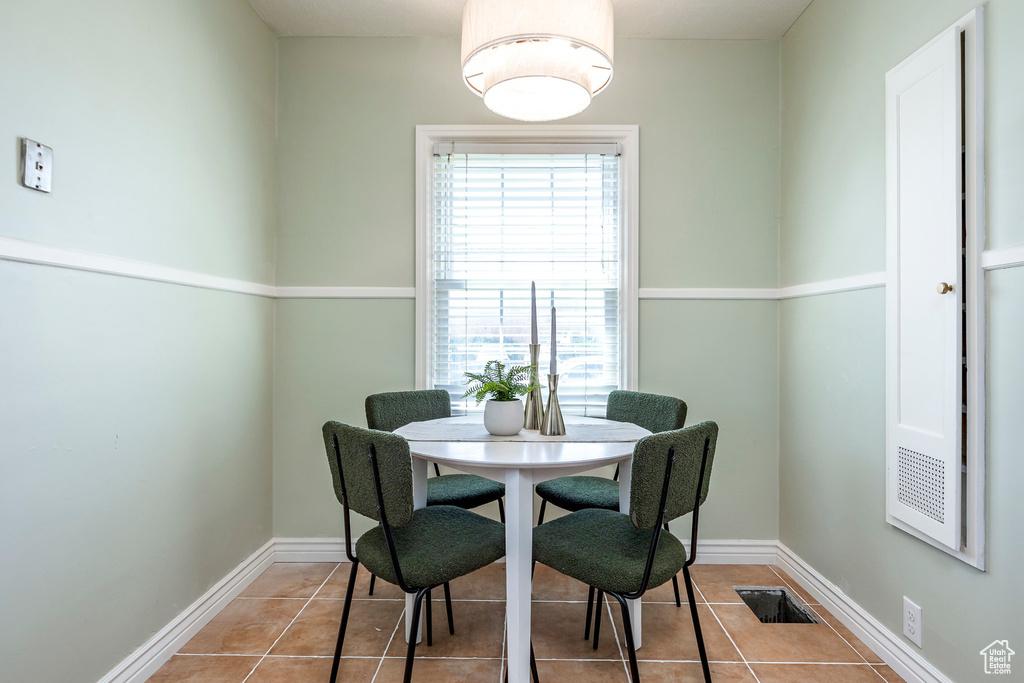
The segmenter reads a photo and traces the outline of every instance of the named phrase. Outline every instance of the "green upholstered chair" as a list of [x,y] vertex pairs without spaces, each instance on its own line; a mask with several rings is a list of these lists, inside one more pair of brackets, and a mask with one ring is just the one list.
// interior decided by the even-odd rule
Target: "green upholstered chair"
[[[546,481],[536,486],[536,491],[542,500],[538,524],[543,524],[546,507],[548,503],[571,512],[591,508],[618,511],[619,505],[618,466],[612,479],[593,476],[569,476]],[[622,422],[630,422],[655,433],[679,429],[684,426],[687,412],[687,404],[678,398],[634,391],[616,390],[609,395],[606,414],[607,419]],[[595,593],[592,589],[588,598],[588,614],[584,637],[589,639],[590,617]],[[680,595],[677,578],[673,577],[673,586],[677,607],[681,606]],[[595,635],[595,646],[599,643]]]
[[[419,390],[381,393],[368,396],[365,401],[366,422],[370,429],[390,432],[409,423],[451,417],[450,394],[444,390]],[[471,509],[494,501],[498,502],[500,519],[504,523],[504,510],[502,501],[505,491],[503,484],[476,475],[466,474],[451,474],[441,475],[439,467],[434,463],[435,476],[427,481],[427,506],[449,505],[467,509]],[[368,593],[372,595],[376,576],[372,576]]]
[[[327,421],[322,430],[336,496],[343,506],[346,549],[351,568],[331,674],[331,683],[336,681],[358,568],[361,562],[372,574],[393,582],[415,598],[411,619],[412,629],[408,647],[404,681],[410,683],[422,602],[427,599],[426,632],[427,646],[431,645],[430,590],[443,585],[448,598],[448,582],[490,564],[505,554],[505,525],[458,507],[442,505],[413,510],[412,465],[408,443],[401,437],[386,432],[370,430]],[[361,535],[352,552],[350,519],[351,510],[378,521],[377,527]],[[452,633],[450,601],[448,601],[449,627]]]
[[[596,507],[580,510],[535,528],[533,538],[533,555],[535,560],[597,589],[599,606],[606,592],[620,604],[633,682],[638,683],[639,674],[626,600],[641,597],[648,588],[663,584],[682,570],[705,680],[710,683],[711,678],[689,570],[696,556],[699,509],[707,498],[718,430],[716,423],[706,422],[689,427],[645,437],[636,444],[633,457],[629,515]],[[681,542],[663,527],[665,523],[692,511],[691,546],[689,556]],[[600,608],[595,619],[595,642],[599,628]]]

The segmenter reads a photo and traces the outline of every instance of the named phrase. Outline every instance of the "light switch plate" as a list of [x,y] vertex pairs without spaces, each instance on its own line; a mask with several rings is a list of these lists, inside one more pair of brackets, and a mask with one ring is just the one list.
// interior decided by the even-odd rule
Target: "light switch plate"
[[22,170],[22,182],[25,187],[47,193],[51,192],[52,181],[53,149],[27,138],[22,138],[22,152],[21,156]]

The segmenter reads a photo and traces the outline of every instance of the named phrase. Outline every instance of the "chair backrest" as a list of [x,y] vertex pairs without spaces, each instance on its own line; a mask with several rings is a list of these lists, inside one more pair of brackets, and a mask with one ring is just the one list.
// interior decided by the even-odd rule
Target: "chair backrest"
[[409,423],[451,417],[451,395],[445,390],[419,390],[415,391],[389,392],[370,395],[365,399],[365,408],[367,424],[370,429],[390,432]]
[[379,470],[385,512],[390,526],[399,527],[409,524],[413,515],[413,502],[411,456],[408,442],[403,438],[390,433],[351,426],[343,423],[329,421],[324,424],[322,430],[336,495],[344,507],[380,522],[378,499],[372,465],[370,461],[370,446],[374,446]]
[[608,399],[606,417],[610,420],[633,423],[652,432],[657,433],[680,429],[684,426],[687,412],[686,403],[678,398],[654,394],[622,390],[611,391]]
[[[630,502],[630,521],[638,529],[653,529],[657,525],[660,501],[663,491],[669,452],[673,451],[675,456],[666,503],[666,513],[663,521],[667,522],[692,511],[707,498],[718,432],[717,424],[709,421],[681,429],[652,435],[637,442],[632,462]],[[699,476],[706,442],[708,446],[708,454],[702,483]]]

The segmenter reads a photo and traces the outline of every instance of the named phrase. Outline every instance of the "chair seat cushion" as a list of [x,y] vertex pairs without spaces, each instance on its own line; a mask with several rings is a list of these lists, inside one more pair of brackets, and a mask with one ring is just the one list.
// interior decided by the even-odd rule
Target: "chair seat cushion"
[[[401,570],[406,583],[411,588],[433,587],[467,574],[492,563],[505,554],[505,528],[502,524],[455,506],[434,506],[415,510],[410,524],[392,530]],[[371,573],[391,583],[398,583],[382,526],[378,525],[358,538],[355,551],[359,560]]]
[[[536,527],[533,533],[534,559],[566,575],[602,590],[623,594],[638,591],[641,586],[653,531],[636,529],[625,514],[601,509],[584,509]],[[666,582],[681,570],[686,560],[685,550],[681,542],[668,532],[661,531],[648,588],[656,587]]]
[[593,508],[617,511],[619,507],[619,482],[602,477],[588,476],[568,476],[546,481],[536,486],[536,492],[544,500],[563,509],[574,511]]
[[503,484],[473,474],[447,474],[437,477],[433,477],[427,480],[427,502],[428,506],[449,505],[468,509],[474,508],[499,499],[505,495],[505,488]]

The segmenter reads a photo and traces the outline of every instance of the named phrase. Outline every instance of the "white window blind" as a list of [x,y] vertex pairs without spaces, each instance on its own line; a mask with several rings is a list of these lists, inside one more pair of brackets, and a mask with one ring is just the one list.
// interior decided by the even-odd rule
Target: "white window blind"
[[603,416],[609,391],[619,387],[621,356],[621,269],[619,194],[619,159],[616,155],[591,153],[525,154],[436,154],[433,180],[431,376],[432,387],[447,389],[453,396],[453,409],[459,412],[477,409],[473,398],[463,399],[465,371],[479,371],[492,358],[516,365],[529,363],[531,280],[537,287],[541,385],[545,387],[550,355],[550,309],[557,307],[557,340],[560,406],[567,413]]

